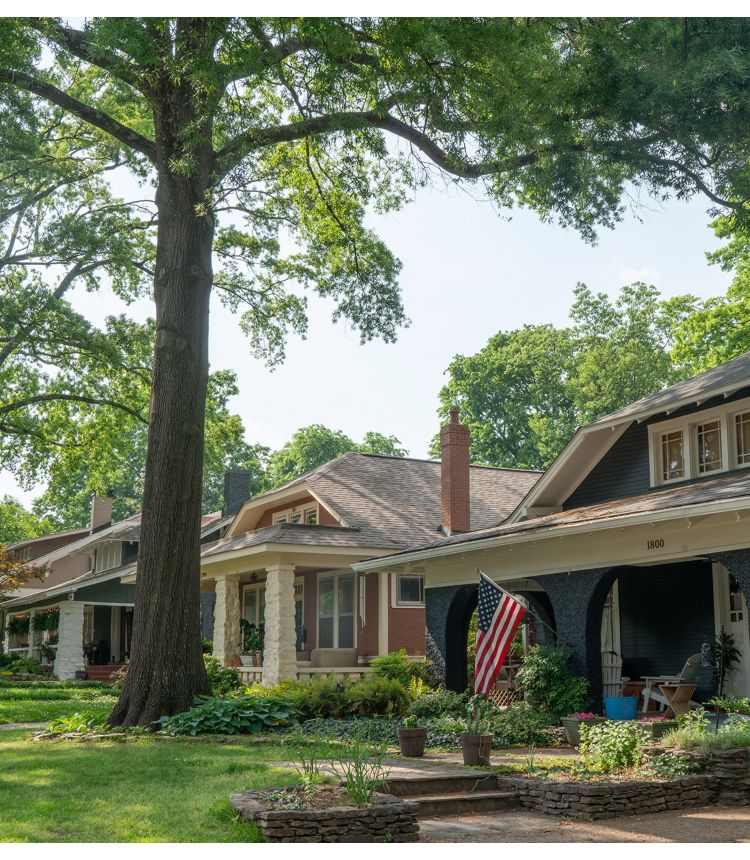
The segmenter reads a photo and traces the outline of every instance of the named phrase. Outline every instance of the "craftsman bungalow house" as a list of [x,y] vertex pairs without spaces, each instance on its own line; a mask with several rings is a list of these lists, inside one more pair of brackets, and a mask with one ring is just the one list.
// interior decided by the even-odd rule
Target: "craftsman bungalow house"
[[[107,679],[128,657],[131,642],[135,591],[132,580],[135,571],[140,530],[140,514],[111,524],[112,498],[93,496],[90,528],[47,536],[13,545],[11,549],[44,572],[42,580],[30,580],[29,587],[0,605],[5,617],[2,626],[5,650],[24,654],[39,659],[45,653],[54,653],[53,673],[60,679],[72,679],[82,675],[94,679]],[[212,541],[218,538],[233,516],[227,510],[202,517],[202,540]],[[34,628],[34,616],[54,610],[60,612],[56,637]],[[28,620],[24,633],[8,633],[7,622],[16,616]],[[202,609],[210,631],[211,604],[209,600]],[[236,473],[229,473],[225,482],[236,491],[237,479]],[[246,492],[236,506],[248,496]]]
[[[354,565],[359,574],[424,575],[429,657],[443,673],[447,685],[460,690],[466,683],[466,629],[476,603],[478,568],[509,590],[524,595],[535,612],[555,627],[559,641],[572,649],[577,669],[588,677],[594,700],[602,694],[602,663],[612,651],[622,658],[622,675],[634,682],[646,676],[678,674],[690,656],[700,654],[722,628],[733,635],[743,658],[730,680],[735,695],[750,695],[750,630],[746,597],[750,594],[750,352],[580,428],[541,479],[535,483],[505,522],[467,534],[454,535]],[[711,674],[706,661],[695,679],[698,699],[711,694]]]
[[474,527],[485,529],[510,513],[538,480],[539,472],[469,466],[468,433],[454,420],[441,431],[442,463],[349,452],[304,475],[244,503],[221,539],[205,547],[201,559],[202,589],[215,594],[213,653],[229,665],[239,665],[241,654],[240,618],[265,627],[263,666],[241,668],[246,678],[271,683],[287,677],[306,677],[335,670],[352,676],[364,670],[370,658],[403,648],[412,656],[425,654],[424,585],[422,573],[401,572],[353,573],[352,564]]

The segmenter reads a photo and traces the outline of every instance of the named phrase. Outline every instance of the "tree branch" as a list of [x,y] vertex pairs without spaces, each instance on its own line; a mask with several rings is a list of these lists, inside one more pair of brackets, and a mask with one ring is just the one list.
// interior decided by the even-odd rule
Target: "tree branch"
[[0,406],[0,416],[34,404],[45,402],[64,401],[78,402],[93,405],[109,406],[125,412],[145,424],[149,422],[138,411],[116,401],[104,398],[89,397],[84,395],[77,395],[58,393],[37,395]]
[[147,138],[104,113],[79,101],[53,85],[20,71],[0,68],[0,84],[9,84],[32,93],[62,108],[117,139],[127,146],[138,151],[155,162],[156,152],[155,144]]

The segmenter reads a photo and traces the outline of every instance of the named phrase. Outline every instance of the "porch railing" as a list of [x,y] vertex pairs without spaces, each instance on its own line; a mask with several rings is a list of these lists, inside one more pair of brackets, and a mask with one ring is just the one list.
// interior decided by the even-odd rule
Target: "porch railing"
[[[298,667],[296,673],[297,680],[308,680],[315,677],[334,675],[337,680],[348,678],[355,680],[371,670],[370,666],[358,666],[354,667],[332,667],[328,668]],[[252,667],[242,666],[237,668],[243,683],[250,684],[262,681],[263,667]]]

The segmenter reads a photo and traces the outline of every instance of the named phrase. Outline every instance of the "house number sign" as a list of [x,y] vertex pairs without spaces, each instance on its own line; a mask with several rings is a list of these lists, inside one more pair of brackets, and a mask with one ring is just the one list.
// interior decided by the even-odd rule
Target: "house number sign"
[[651,539],[646,541],[646,545],[647,551],[651,551],[661,549],[663,549],[665,545],[664,539],[658,538],[660,539]]

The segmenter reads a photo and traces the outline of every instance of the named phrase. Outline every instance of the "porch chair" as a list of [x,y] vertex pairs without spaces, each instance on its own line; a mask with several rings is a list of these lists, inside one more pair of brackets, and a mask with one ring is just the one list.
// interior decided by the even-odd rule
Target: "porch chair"
[[[647,713],[649,701],[653,700],[659,703],[661,712],[667,709],[668,702],[659,689],[660,684],[693,684],[698,671],[702,664],[702,656],[699,652],[688,658],[679,675],[646,676],[641,679],[645,684],[643,691],[643,712]],[[699,703],[690,700],[689,707],[698,707]]]

